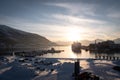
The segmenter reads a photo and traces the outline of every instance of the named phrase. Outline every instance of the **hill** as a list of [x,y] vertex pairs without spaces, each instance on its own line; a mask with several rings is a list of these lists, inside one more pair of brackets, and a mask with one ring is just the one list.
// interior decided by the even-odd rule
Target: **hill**
[[120,45],[120,38],[116,38],[118,39],[114,39],[115,44],[116,43],[119,43]]
[[0,25],[0,47],[3,48],[8,48],[12,47],[17,48],[27,48],[25,47],[29,48],[36,47],[46,46],[57,45],[46,38],[37,34],[35,34],[27,32],[12,28],[8,26],[4,25]]

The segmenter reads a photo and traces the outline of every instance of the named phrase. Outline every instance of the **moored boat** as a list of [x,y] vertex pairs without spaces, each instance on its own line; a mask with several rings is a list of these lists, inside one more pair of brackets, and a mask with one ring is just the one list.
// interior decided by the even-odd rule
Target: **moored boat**
[[76,53],[80,53],[81,51],[81,43],[77,42],[74,42],[71,47],[72,47],[72,51]]

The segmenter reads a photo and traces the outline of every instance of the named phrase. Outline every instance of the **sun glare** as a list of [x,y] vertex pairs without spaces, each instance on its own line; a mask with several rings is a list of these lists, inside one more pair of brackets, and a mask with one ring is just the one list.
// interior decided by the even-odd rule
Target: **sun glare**
[[80,35],[80,31],[78,29],[74,28],[72,29],[70,29],[67,34],[67,37],[69,41],[79,41],[81,39]]

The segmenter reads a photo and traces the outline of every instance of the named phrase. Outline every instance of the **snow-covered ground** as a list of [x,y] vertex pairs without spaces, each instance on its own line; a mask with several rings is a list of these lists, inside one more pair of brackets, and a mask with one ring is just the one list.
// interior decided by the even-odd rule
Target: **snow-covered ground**
[[[74,71],[74,61],[72,60],[56,59],[26,59],[25,61],[21,62],[17,61],[19,60],[14,61],[10,61],[6,64],[0,64],[0,80],[74,80],[73,76],[72,78],[72,74]],[[80,63],[81,68],[80,72],[90,72],[98,76],[103,80],[120,80],[120,72],[113,70],[112,67],[116,65],[120,65],[120,61],[114,61],[98,60],[81,60]]]

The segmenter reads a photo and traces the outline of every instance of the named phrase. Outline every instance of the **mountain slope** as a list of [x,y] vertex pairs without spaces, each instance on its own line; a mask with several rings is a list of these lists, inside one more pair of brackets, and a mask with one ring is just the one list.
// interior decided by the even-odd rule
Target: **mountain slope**
[[120,43],[120,38],[116,38],[118,39],[114,39],[115,44],[116,43]]
[[26,32],[12,28],[5,25],[0,25],[0,43],[2,48],[2,44],[3,45],[7,47],[9,46],[24,47],[36,47],[43,46],[54,45],[56,44],[50,41],[44,37],[36,34]]
[[96,39],[94,40],[89,41],[91,40],[85,40],[79,41],[83,44],[81,45],[87,45],[87,46],[92,43],[95,43],[96,40],[97,44],[99,42],[105,41],[101,39]]

